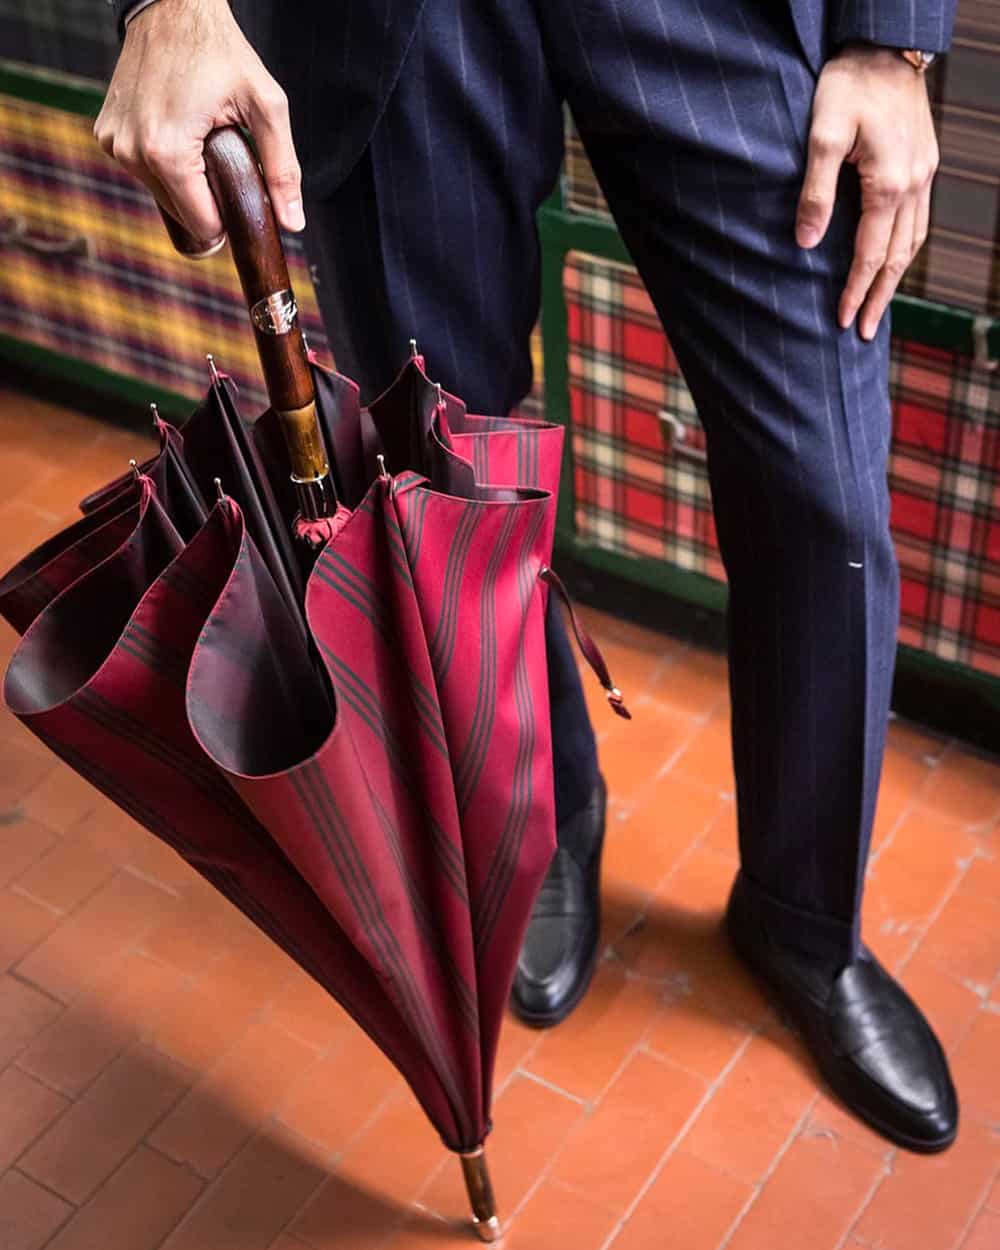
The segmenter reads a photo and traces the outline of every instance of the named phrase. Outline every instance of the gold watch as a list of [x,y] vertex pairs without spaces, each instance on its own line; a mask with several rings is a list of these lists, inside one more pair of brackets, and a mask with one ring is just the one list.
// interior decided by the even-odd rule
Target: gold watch
[[912,49],[899,49],[900,54],[914,69],[919,74],[924,74],[936,59],[938,53]]

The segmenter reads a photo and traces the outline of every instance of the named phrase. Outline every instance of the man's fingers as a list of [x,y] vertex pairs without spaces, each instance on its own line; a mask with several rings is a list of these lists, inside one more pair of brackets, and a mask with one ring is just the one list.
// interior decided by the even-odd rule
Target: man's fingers
[[930,183],[920,192],[917,198],[911,259],[916,256],[926,241],[929,232],[931,193]]
[[301,192],[301,173],[294,146],[289,117],[288,103],[284,92],[273,79],[268,79],[264,86],[255,93],[250,110],[251,129],[259,154],[266,183],[280,225],[285,229],[296,232],[301,231],[305,224]]
[[180,136],[166,127],[159,127],[140,137],[138,155],[141,168],[137,175],[143,178],[143,170],[164,188],[173,208],[169,210],[194,237],[207,245],[221,236],[223,227],[216,203],[206,178],[200,140]]
[[886,261],[897,213],[898,203],[878,203],[863,209],[855,238],[855,248],[853,261],[841,298],[838,317],[842,329],[850,326]]
[[139,157],[138,144],[126,134],[101,136],[94,130],[101,148],[123,168],[147,188],[163,209],[180,221],[179,215],[171,197],[162,183],[145,166]]
[[203,173],[184,171],[192,162],[191,157],[183,158],[179,153],[174,155],[165,143],[140,139],[131,128],[116,131],[102,125],[99,117],[93,132],[102,150],[148,189],[163,209],[208,248],[222,237],[223,229],[215,202]]
[[870,289],[859,318],[859,334],[868,342],[875,337],[881,319],[893,296],[911,260],[916,210],[916,201],[911,197],[907,197],[899,208],[888,247],[885,262]]
[[796,223],[796,240],[802,248],[816,247],[825,234],[832,216],[840,170],[850,148],[847,136],[834,132],[829,132],[817,124],[810,134],[806,174],[798,205]]

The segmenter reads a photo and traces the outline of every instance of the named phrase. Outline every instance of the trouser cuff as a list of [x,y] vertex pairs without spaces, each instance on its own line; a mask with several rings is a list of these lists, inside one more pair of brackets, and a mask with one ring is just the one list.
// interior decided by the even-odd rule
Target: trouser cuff
[[751,879],[741,870],[734,883],[730,907],[739,907],[755,917],[769,937],[778,945],[794,951],[813,962],[820,962],[838,971],[857,957],[859,949],[857,924],[802,908],[779,898]]

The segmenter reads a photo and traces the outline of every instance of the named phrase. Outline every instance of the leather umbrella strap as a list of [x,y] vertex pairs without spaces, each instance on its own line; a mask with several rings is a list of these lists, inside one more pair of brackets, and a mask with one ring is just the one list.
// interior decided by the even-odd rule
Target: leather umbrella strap
[[568,612],[573,631],[581,652],[605,690],[608,701],[615,713],[625,719],[632,719],[631,714],[625,704],[622,694],[613,681],[606,662],[598,646],[589,633],[581,620],[563,583],[559,577],[547,564],[539,571],[539,578],[557,593]]

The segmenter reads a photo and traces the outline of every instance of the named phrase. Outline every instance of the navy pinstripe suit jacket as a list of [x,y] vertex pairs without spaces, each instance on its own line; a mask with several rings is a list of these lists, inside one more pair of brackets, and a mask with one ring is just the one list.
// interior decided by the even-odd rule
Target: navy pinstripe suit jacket
[[[233,0],[233,7],[246,34],[289,95],[297,148],[313,191],[331,190],[345,177],[365,147],[400,70],[425,0],[314,0],[308,3],[277,3],[273,0]],[[942,52],[949,44],[957,0],[787,0],[805,53],[817,70],[831,47],[850,40]],[[137,0],[110,0],[120,23]]]

